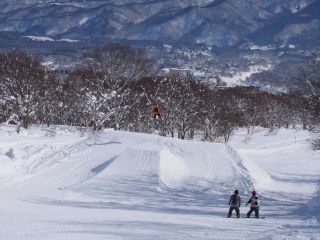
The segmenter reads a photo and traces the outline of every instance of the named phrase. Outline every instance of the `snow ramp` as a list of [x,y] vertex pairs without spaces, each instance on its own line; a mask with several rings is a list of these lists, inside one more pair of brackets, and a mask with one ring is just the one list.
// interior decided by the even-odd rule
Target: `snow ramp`
[[167,148],[158,148],[157,145],[149,148],[143,147],[131,147],[126,150],[120,155],[114,159],[110,165],[99,174],[98,178],[117,178],[128,179],[133,178],[137,179],[142,178],[157,178],[160,184],[162,184],[168,187],[173,187],[179,185],[190,176],[189,170],[185,162],[180,158],[171,153]]
[[[222,214],[223,209],[216,206],[225,206],[227,200],[236,187],[243,193],[246,188],[238,188],[237,183],[244,181],[244,176],[239,180],[241,173],[238,173],[238,168],[234,165],[232,157],[223,144],[206,143],[148,136],[142,136],[138,139],[131,140],[127,137],[121,144],[116,145],[119,149],[118,153],[112,157],[110,152],[115,146],[109,145],[99,147],[101,159],[99,164],[87,169],[89,178],[78,183],[66,181],[66,185],[62,188],[66,204],[73,204],[75,198],[90,208],[93,202],[104,208],[167,212],[176,212],[194,214]],[[87,158],[82,154],[82,158]]]
[[101,165],[91,169],[97,174],[88,182],[102,181],[106,183],[123,180],[130,181],[139,181],[143,179],[154,185],[162,186],[168,188],[180,188],[190,184],[198,184],[212,182],[220,183],[222,182],[231,186],[238,182],[237,178],[239,177],[238,169],[235,167],[231,156],[221,144],[208,144],[192,142],[180,141],[173,139],[167,139],[166,144],[138,144],[134,146],[130,146],[112,160],[107,161]]

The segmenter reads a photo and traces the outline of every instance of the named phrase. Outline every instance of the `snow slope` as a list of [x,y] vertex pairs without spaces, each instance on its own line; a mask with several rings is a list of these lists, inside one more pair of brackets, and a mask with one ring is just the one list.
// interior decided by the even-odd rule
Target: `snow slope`
[[[0,125],[0,225],[0,239],[155,239],[320,239],[319,222],[320,162],[319,153],[312,150],[308,141],[310,137],[307,131],[282,130],[276,135],[270,135],[264,129],[249,137],[240,129],[228,144],[208,143],[193,141],[185,141],[157,136],[107,130],[99,133],[93,133],[88,130],[61,126],[24,130],[18,135],[12,126]],[[228,208],[227,204],[230,194],[237,188],[241,193],[243,206],[253,188],[257,191],[261,199],[261,213],[266,219],[225,219]],[[242,206],[241,212],[244,217],[248,209]]]

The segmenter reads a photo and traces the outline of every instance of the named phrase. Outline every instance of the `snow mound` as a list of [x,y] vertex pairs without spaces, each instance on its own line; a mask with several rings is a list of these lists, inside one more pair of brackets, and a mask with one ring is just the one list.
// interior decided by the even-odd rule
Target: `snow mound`
[[[218,150],[216,156],[201,155],[201,148],[199,152],[193,151],[192,155],[180,146],[181,150],[179,153],[172,153],[167,146],[151,144],[145,145],[146,144],[130,147],[110,161],[108,161],[103,165],[107,165],[103,170],[98,172],[99,178],[112,178],[135,179],[144,177],[157,178],[158,183],[162,186],[172,188],[181,186],[195,179],[203,179],[209,181],[225,181],[233,177],[235,170],[230,162],[228,154],[219,154]],[[173,139],[173,144],[178,144]],[[97,166],[95,169],[102,168]]]

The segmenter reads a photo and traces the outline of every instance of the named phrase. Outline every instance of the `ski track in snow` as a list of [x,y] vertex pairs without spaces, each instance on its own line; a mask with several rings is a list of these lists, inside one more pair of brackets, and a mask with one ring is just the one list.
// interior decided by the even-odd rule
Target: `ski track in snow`
[[[277,135],[266,135],[264,131],[257,132],[249,140],[244,131],[240,130],[228,144],[210,143],[173,139],[150,135],[110,131],[98,133],[59,126],[46,129],[35,128],[16,134],[13,127],[1,124],[0,155],[0,193],[0,239],[95,239],[270,239],[320,239],[319,222],[320,212],[320,163],[319,155],[309,147],[308,132],[282,129]],[[261,200],[261,214],[266,219],[225,219],[228,209],[227,202],[234,189],[239,189],[242,200],[241,215],[244,217],[249,208],[243,207],[253,189],[257,191]]]

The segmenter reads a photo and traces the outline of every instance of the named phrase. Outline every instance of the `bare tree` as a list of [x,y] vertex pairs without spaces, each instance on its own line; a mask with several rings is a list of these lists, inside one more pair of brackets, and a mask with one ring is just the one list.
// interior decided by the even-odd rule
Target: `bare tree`
[[36,115],[47,105],[50,98],[52,97],[54,89],[52,87],[52,83],[54,80],[47,69],[42,65],[39,59],[26,52],[16,50],[14,51],[0,54],[0,78],[2,102],[4,102],[6,106],[8,114],[7,115],[7,121],[13,121],[20,126],[20,122],[26,129],[32,123],[37,122]]
[[144,77],[149,76],[152,71],[153,67],[153,60],[149,57],[146,54],[142,49],[138,48],[134,48],[127,46],[115,43],[108,43],[102,47],[94,50],[89,56],[93,59],[97,69],[101,72],[105,80],[109,86],[119,89],[118,82],[120,80],[124,80],[129,81],[142,79],[140,78]]
[[68,78],[68,88],[72,90],[73,95],[76,96],[76,101],[78,104],[78,112],[85,120],[81,123],[84,125],[89,125],[94,127],[94,129],[99,129],[103,127],[126,127],[126,119],[136,99],[132,99],[135,95],[131,93],[133,86],[137,80],[146,75],[151,73],[152,62],[141,49],[135,49],[125,46],[117,44],[108,44],[103,47],[95,50],[90,55],[93,61],[88,67],[74,71]]

